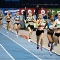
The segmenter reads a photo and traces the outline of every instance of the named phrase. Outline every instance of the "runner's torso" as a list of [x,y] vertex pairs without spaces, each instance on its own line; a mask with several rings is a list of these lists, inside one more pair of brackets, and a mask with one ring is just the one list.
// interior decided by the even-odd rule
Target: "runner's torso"
[[15,23],[19,23],[20,21],[20,15],[16,15],[18,16],[15,16]]
[[39,19],[38,24],[41,24],[38,26],[38,30],[43,30],[45,26],[46,22],[44,20],[40,20]]
[[28,24],[33,25],[34,25],[34,20],[33,16],[31,17],[27,17],[27,20]]
[[10,21],[11,17],[11,15],[6,15],[7,22],[8,21]]
[[[57,18],[56,23],[56,27],[60,27],[60,22]],[[58,29],[55,30],[56,33],[60,33],[60,28]]]

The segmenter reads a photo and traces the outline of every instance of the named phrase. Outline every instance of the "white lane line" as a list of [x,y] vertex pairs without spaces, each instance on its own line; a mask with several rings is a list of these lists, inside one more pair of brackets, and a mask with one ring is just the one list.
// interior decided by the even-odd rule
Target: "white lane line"
[[15,60],[8,52],[1,44],[0,45],[3,49],[10,57],[12,60]]
[[43,60],[37,56],[33,53],[24,47],[20,44],[19,44],[11,38],[5,34],[0,31],[2,34],[11,40],[18,45],[31,54],[39,60]]

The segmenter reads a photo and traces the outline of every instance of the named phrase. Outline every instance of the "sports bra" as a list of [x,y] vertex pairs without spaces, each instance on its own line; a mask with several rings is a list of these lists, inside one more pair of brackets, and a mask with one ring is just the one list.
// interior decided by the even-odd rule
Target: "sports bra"
[[7,19],[12,18],[9,16],[7,16]]
[[60,27],[60,21],[58,19],[56,25],[58,27]]
[[15,19],[15,20],[19,20],[20,18],[20,16],[16,16]]

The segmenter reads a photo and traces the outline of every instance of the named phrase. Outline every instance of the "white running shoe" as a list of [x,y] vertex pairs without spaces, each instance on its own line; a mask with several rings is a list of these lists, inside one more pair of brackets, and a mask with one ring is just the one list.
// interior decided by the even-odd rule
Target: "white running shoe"
[[49,50],[49,54],[52,55],[52,52],[50,51]]
[[32,41],[30,40],[32,39],[28,39],[28,42]]
[[17,34],[16,30],[15,33],[16,34]]
[[16,35],[17,37],[19,36],[17,35]]
[[8,31],[7,33],[9,33]]

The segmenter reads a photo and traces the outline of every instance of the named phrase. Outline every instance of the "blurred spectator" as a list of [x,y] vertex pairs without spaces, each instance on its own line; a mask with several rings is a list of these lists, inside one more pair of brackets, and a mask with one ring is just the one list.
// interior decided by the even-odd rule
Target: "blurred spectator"
[[25,11],[23,11],[23,19],[26,20],[26,8],[25,6]]
[[38,15],[39,5],[36,5],[35,11],[36,19],[37,21]]
[[52,14],[52,10],[50,8],[47,14],[48,15],[48,19],[50,19],[50,17]]

